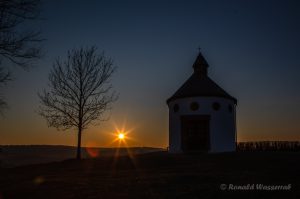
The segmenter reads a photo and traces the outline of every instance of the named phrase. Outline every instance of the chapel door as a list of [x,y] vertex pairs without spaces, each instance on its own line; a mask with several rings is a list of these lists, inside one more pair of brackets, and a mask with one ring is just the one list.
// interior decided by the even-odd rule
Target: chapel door
[[181,119],[182,126],[181,135],[181,142],[182,150],[185,152],[202,151],[208,151],[210,148],[209,126],[210,117],[207,115],[191,115],[187,116],[182,116]]

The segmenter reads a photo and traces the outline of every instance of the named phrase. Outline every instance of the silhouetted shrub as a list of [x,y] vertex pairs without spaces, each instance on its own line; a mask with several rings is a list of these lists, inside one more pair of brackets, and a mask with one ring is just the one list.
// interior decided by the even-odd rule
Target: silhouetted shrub
[[299,152],[300,150],[300,141],[260,141],[256,142],[239,142],[237,145],[237,151],[295,151]]

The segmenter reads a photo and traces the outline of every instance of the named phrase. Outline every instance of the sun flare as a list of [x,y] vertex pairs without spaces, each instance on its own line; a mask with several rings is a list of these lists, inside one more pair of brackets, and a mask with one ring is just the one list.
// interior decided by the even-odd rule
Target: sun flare
[[118,136],[119,139],[122,140],[126,137],[125,136],[123,133],[119,133]]
[[114,129],[110,134],[114,137],[112,141],[109,145],[113,145],[117,144],[117,146],[118,148],[123,147],[128,147],[129,144],[133,142],[134,142],[135,139],[133,138],[131,133],[133,132],[134,128],[128,129],[124,126],[126,125],[124,123],[123,126],[119,127],[115,124],[114,125]]

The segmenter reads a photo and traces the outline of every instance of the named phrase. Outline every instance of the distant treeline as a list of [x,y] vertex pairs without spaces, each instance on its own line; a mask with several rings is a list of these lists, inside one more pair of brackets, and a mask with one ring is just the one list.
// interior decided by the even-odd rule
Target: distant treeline
[[237,151],[300,151],[300,141],[259,141],[255,142],[239,142],[237,145]]

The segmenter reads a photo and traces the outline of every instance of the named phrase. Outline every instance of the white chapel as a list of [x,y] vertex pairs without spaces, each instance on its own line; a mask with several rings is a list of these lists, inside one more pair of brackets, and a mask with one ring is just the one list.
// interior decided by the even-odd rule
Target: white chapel
[[169,152],[173,153],[200,152],[221,152],[234,151],[236,146],[236,110],[237,100],[216,84],[213,80],[209,78],[207,69],[210,67],[200,51],[193,65],[194,72],[186,82],[166,101],[169,108]]

